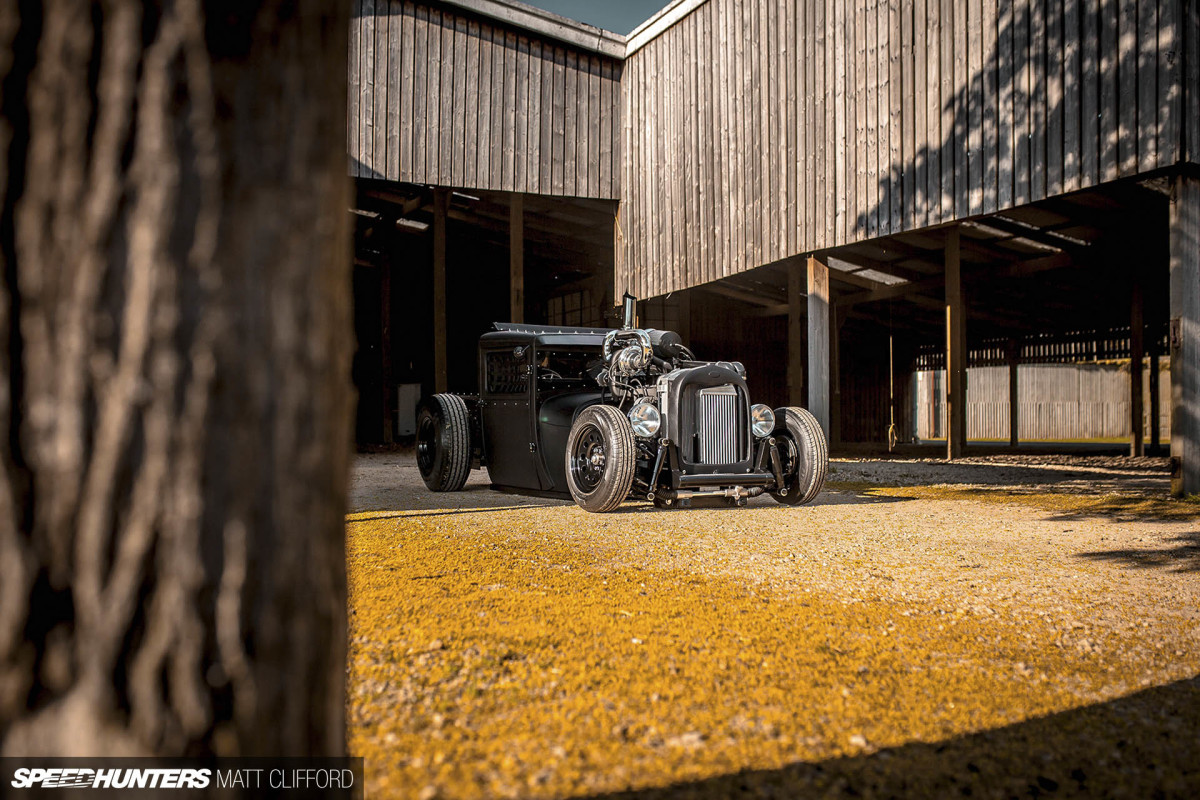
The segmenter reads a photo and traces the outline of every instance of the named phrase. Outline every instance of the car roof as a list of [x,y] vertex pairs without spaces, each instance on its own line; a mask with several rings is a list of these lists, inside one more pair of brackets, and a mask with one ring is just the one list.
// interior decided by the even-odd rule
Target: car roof
[[538,347],[558,346],[573,347],[601,347],[610,329],[495,322],[494,326],[496,330],[482,334],[481,346],[496,347],[519,344],[523,345],[532,343]]

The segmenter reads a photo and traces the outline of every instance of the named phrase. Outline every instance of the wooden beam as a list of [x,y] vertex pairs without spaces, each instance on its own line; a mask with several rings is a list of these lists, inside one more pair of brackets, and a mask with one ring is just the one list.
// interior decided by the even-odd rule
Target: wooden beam
[[708,292],[746,303],[766,307],[773,307],[780,304],[779,298],[768,297],[746,290],[716,282],[697,287]]
[[1144,346],[1144,312],[1142,280],[1135,274],[1131,291],[1130,332],[1130,415],[1131,423],[1130,456],[1139,457],[1145,455],[1143,433],[1144,401],[1143,370]]
[[1066,252],[1032,258],[1022,261],[1017,261],[1004,269],[992,274],[1003,278],[1018,277],[1026,277],[1043,272],[1075,266],[1081,266]]
[[946,323],[947,406],[947,459],[960,458],[964,454],[966,439],[966,402],[967,353],[966,332],[961,275],[960,240],[959,228],[955,226],[948,231],[945,246],[945,301]]
[[510,206],[509,242],[510,264],[510,321],[516,323],[524,322],[525,296],[524,243],[524,221],[523,198],[521,194],[514,194],[511,199]]
[[1182,173],[1174,178],[1169,216],[1170,278],[1170,352],[1172,405],[1170,442],[1171,456],[1172,495],[1181,496],[1200,494],[1200,350],[1200,179]]
[[817,419],[828,439],[831,433],[830,418],[830,346],[829,267],[815,256],[807,259],[807,308],[808,342],[808,408]]
[[[940,265],[935,266],[926,261],[908,256],[902,256],[892,261],[876,259],[853,250],[844,248],[828,252],[830,256],[854,265],[865,270],[872,270],[910,281],[921,280],[935,274],[940,271]],[[916,262],[929,269],[917,269],[910,267],[906,267],[902,264]],[[835,270],[832,274],[835,278],[840,271]]]
[[873,290],[882,287],[892,285],[879,281],[872,280],[859,274],[862,270],[847,271],[831,268],[830,271],[830,276],[832,280],[840,282],[863,289]]
[[[625,57],[628,45],[626,37],[583,23],[577,22],[531,6],[492,2],[488,0],[444,0],[445,4],[458,7],[472,13],[501,22],[504,26],[534,33],[554,41],[564,42],[570,46],[618,60]],[[646,30],[644,25],[637,30]]]
[[433,245],[432,250],[433,261],[434,377],[435,392],[441,393],[446,392],[448,388],[447,326],[446,313],[446,244],[447,220],[449,205],[449,191],[444,189],[436,189],[434,195]]
[[364,192],[367,197],[383,201],[397,207],[400,216],[407,216],[422,208],[425,204],[425,193],[419,193],[415,196],[410,196],[381,189],[369,189]]
[[[880,287],[873,290],[847,295],[838,299],[839,304],[847,306],[918,294],[942,288],[945,280],[942,276],[930,279]],[[1025,261],[1007,262],[1007,266],[1002,269],[989,271],[986,275],[978,276],[983,280],[990,283],[997,279],[1019,277],[1025,277],[1042,272],[1069,267],[1074,263],[1069,255],[1064,252],[1051,255],[1033,258]],[[960,253],[959,262],[961,266],[961,239],[956,238],[959,243],[955,249]]]
[[1086,245],[1077,244],[1056,234],[1051,230],[1045,230],[997,215],[979,220],[975,224],[1003,232],[1004,236],[994,241],[1009,241],[1013,239],[1025,239],[1043,246],[1059,250],[1076,251],[1086,248]]
[[944,278],[940,277],[885,286],[862,292],[852,294],[839,298],[839,304],[847,307],[861,303],[872,302],[918,294],[928,291],[939,289],[944,285]]
[[993,242],[999,243],[1007,240],[1003,239],[987,240],[974,238],[967,236],[960,236],[960,252],[968,253],[973,257],[967,260],[973,263],[996,263],[1009,264],[1018,263],[1047,255],[1054,255],[1058,253],[1047,253],[1043,250],[1039,253],[1032,254],[1018,250],[996,246]]
[[787,306],[788,322],[788,369],[787,373],[788,387],[788,403],[793,406],[802,406],[804,402],[804,353],[802,349],[804,342],[805,308],[807,296],[805,274],[798,263],[794,263],[788,271],[788,302]]

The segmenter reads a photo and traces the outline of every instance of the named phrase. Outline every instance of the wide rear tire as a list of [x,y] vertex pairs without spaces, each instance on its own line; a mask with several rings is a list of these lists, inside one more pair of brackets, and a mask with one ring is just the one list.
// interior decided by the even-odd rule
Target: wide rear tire
[[422,479],[430,490],[440,492],[461,490],[468,479],[472,460],[469,412],[464,399],[452,394],[436,394],[422,406],[417,419],[417,463]]
[[573,423],[567,442],[565,457],[566,478],[571,495],[578,506],[589,512],[602,513],[614,510],[628,497],[632,486],[636,464],[636,448],[634,436],[628,418],[614,406],[594,405],[583,410]]
[[826,439],[820,424],[808,410],[795,407],[775,409],[776,423],[774,434],[783,464],[784,477],[787,482],[786,494],[779,491],[771,491],[772,495],[777,502],[788,505],[800,505],[810,502],[819,494],[825,482],[828,466],[828,449]]

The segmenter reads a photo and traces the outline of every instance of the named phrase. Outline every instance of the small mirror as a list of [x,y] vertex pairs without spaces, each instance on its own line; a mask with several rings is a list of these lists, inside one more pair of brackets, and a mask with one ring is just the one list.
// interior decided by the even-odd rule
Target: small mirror
[[623,295],[623,328],[627,330],[636,327],[636,298],[627,292]]

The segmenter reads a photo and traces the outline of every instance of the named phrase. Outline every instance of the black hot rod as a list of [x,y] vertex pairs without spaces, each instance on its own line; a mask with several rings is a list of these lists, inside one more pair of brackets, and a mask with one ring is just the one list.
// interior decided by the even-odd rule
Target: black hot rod
[[500,323],[479,339],[479,395],[436,394],[420,404],[417,428],[417,463],[424,482],[433,491],[461,490],[472,468],[486,467],[495,487],[524,494],[570,496],[583,510],[610,512],[627,499],[646,499],[663,508],[686,506],[697,498],[713,498],[736,506],[766,491],[781,504],[796,505],[812,501],[824,484],[828,460],[826,440],[817,420],[805,409],[790,407],[774,409],[750,402],[743,366],[738,362],[699,362],[675,332],[635,328],[634,299],[626,294],[622,329],[571,328]]

